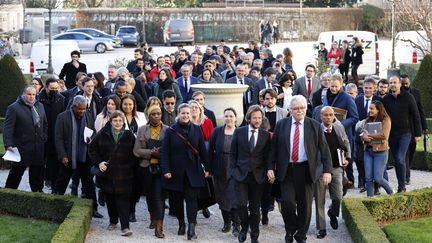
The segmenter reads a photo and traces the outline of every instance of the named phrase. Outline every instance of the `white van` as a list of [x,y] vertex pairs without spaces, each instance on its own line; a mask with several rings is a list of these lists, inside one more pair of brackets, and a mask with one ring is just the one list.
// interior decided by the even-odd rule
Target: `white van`
[[[397,67],[400,63],[406,64],[411,64],[420,63],[423,58],[425,54],[430,53],[431,49],[429,41],[425,31],[405,31],[397,33],[395,40],[395,59]],[[425,52],[421,50],[427,50]]]
[[370,75],[379,74],[379,61],[378,42],[378,38],[376,34],[372,32],[362,31],[354,31],[349,30],[345,31],[339,31],[321,32],[318,39],[318,45],[314,46],[317,50],[319,43],[325,43],[326,50],[330,51],[331,45],[334,41],[338,42],[340,48],[342,45],[342,41],[347,40],[352,46],[352,37],[358,37],[361,41],[363,45],[363,49],[364,53],[362,57],[363,59],[363,64],[359,66],[358,72],[359,76],[363,76]]
[[[76,41],[72,40],[52,40],[52,47],[51,51],[52,57],[52,64],[54,71],[53,73],[58,75],[60,72],[64,64],[71,61],[70,53],[75,50],[81,51]],[[49,45],[48,41],[44,40],[45,41],[39,41],[34,43],[32,47],[30,58],[34,65],[35,72],[38,74],[46,73],[48,66],[48,59]]]

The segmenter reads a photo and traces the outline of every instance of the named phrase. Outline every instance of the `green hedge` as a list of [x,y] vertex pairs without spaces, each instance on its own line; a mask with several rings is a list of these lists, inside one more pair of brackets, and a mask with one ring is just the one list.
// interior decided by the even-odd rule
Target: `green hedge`
[[56,233],[51,241],[53,243],[73,243],[84,242],[92,220],[92,204],[91,200],[74,198],[69,196],[63,196],[48,194],[19,191],[10,189],[0,189],[0,212],[17,215],[24,217],[29,217],[57,222],[61,223]]
[[428,216],[432,216],[432,187],[396,195],[369,198],[344,199],[342,203],[342,214],[348,229],[354,242],[390,242],[378,224],[383,224],[412,218]]

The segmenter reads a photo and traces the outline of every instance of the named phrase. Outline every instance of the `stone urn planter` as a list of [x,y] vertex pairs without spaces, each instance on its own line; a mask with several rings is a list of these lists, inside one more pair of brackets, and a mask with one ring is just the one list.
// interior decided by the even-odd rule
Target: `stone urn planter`
[[231,107],[235,109],[237,113],[237,126],[239,126],[243,120],[244,115],[243,106],[243,93],[248,89],[249,85],[234,84],[230,84],[215,83],[211,84],[195,84],[190,87],[195,91],[202,91],[205,95],[205,104],[206,108],[212,110],[215,114],[218,126],[224,124],[224,120],[223,113],[224,109]]

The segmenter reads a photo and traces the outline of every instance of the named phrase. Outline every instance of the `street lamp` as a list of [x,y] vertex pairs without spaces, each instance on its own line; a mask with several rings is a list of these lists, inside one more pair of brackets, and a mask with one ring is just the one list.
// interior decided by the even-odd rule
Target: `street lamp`
[[54,0],[48,0],[48,17],[49,21],[48,26],[48,32],[49,36],[48,41],[49,42],[48,49],[48,62],[47,73],[49,74],[53,74],[52,57],[52,33],[51,29],[52,23],[52,7],[53,9],[52,2]]
[[396,68],[395,53],[395,0],[388,0],[391,4],[391,26],[392,44],[392,55],[391,64],[391,68]]
[[300,23],[299,40],[302,41],[303,39],[303,8],[302,10],[303,6],[302,7],[303,3],[303,0],[300,0]]
[[142,0],[141,4],[142,2],[142,31],[143,39],[143,43],[146,42],[145,24],[145,15],[144,6],[145,0]]

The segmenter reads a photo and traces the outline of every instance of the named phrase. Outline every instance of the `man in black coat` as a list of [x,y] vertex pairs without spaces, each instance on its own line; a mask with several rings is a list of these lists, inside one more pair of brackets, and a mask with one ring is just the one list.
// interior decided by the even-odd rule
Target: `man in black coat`
[[64,77],[66,77],[65,84],[68,89],[75,87],[75,79],[78,73],[80,72],[87,73],[86,65],[83,63],[79,62],[80,56],[80,52],[75,50],[71,52],[71,55],[72,61],[68,63],[65,63],[59,75],[59,79],[63,79],[64,81]]
[[21,157],[21,161],[12,162],[11,166],[5,187],[8,188],[17,189],[21,181],[22,176],[27,167],[29,167],[29,181],[32,192],[42,192],[43,186],[44,164],[44,145],[47,139],[48,127],[44,109],[42,104],[36,100],[36,89],[32,86],[27,86],[24,90],[23,95],[18,97],[17,101],[8,106],[6,113],[3,130],[3,134],[4,146],[6,150],[11,151],[16,147]]
[[65,110],[64,102],[65,98],[58,92],[59,88],[58,79],[50,77],[46,81],[44,90],[41,91],[37,97],[39,102],[43,104],[47,119],[48,128],[48,132],[47,141],[45,145],[45,161],[46,165],[45,172],[45,180],[47,185],[53,189],[54,189],[53,185],[56,181],[60,162],[57,158],[57,154],[55,149],[54,133],[56,120],[58,115]]
[[344,40],[342,43],[340,63],[339,68],[340,72],[342,75],[345,83],[348,83],[348,77],[349,67],[351,60],[351,52],[349,48],[349,44],[347,40]]
[[87,101],[85,97],[81,95],[74,96],[72,103],[71,108],[59,114],[56,122],[55,131],[55,142],[58,158],[61,162],[59,173],[55,186],[55,192],[60,195],[64,194],[68,185],[73,172],[75,169],[82,182],[82,186],[85,197],[93,200],[93,217],[100,218],[104,217],[97,212],[97,207],[95,189],[92,175],[90,173],[90,169],[92,164],[88,155],[87,148],[91,138],[85,138],[84,135],[85,128],[87,124],[85,117],[87,106]]
[[[312,207],[313,189],[315,183],[319,177],[317,170],[322,166],[323,173],[322,176],[323,184],[327,185],[331,180],[332,161],[330,152],[320,124],[310,118],[306,117],[307,101],[305,97],[300,95],[296,95],[291,98],[289,109],[291,116],[283,119],[277,123],[272,139],[270,153],[267,166],[269,180],[273,181],[277,178],[281,186],[282,208],[282,215],[285,225],[286,234],[285,237],[285,242],[293,242],[294,237],[297,242],[306,242],[306,236],[310,224]],[[274,168],[278,168],[277,169],[275,178]],[[320,153],[321,160],[317,160]]]
[[64,106],[67,107],[69,103],[81,90],[82,92],[82,80],[87,77],[87,74],[83,72],[80,72],[76,74],[75,81],[75,87],[69,89],[65,91],[61,92],[61,96],[62,95],[65,97],[64,102]]
[[[416,89],[416,88],[411,86],[411,81],[408,76],[409,75],[401,75],[401,84],[403,89],[404,89],[413,96],[416,102],[420,117],[421,124],[422,130],[425,135],[429,133],[425,115],[421,101],[421,99],[420,90]],[[412,162],[416,148],[417,143],[416,142],[414,138],[415,137],[412,137],[408,150],[406,158],[406,184],[409,185],[410,183],[410,166]],[[414,128],[412,125],[412,132],[414,132]]]
[[[241,230],[238,237],[239,242],[243,242],[246,240],[249,227],[250,229],[251,242],[258,242],[259,232],[260,210],[260,204],[264,183],[266,179],[266,160],[270,146],[270,134],[266,131],[260,128],[264,113],[258,105],[251,106],[246,114],[246,119],[249,124],[236,129],[233,135],[231,146],[231,175],[235,181],[238,194],[239,213],[241,224]],[[249,206],[249,214],[248,211],[248,204]]]

